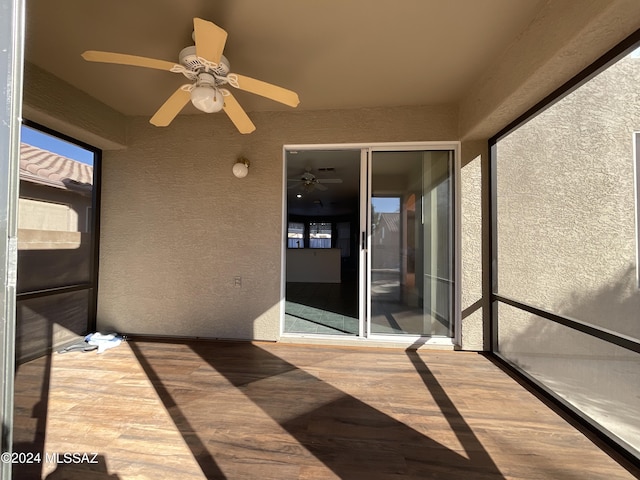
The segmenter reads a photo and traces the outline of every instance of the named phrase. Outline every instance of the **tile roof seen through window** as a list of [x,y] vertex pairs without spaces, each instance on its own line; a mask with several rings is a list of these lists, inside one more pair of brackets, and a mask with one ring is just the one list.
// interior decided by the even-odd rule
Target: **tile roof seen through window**
[[393,232],[399,232],[400,230],[399,226],[400,218],[400,213],[388,213],[384,212],[380,214],[380,223],[385,226],[388,231]]
[[27,181],[64,189],[78,189],[78,187],[91,187],[93,183],[93,167],[84,163],[29,145],[21,143],[20,166],[20,179]]

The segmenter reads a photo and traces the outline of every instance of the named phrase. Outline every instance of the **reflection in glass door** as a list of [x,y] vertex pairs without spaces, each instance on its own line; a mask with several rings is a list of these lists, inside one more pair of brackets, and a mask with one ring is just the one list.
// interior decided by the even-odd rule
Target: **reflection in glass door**
[[340,149],[296,149],[286,152],[286,206],[287,234],[285,256],[285,295],[283,333],[299,335],[359,336],[362,330],[361,281],[360,269],[361,187],[362,153],[360,148]]
[[451,337],[453,329],[454,273],[453,253],[454,249],[453,169],[453,151],[373,151],[370,165],[370,222],[369,226],[370,304],[369,332],[373,334],[392,335],[400,334]]

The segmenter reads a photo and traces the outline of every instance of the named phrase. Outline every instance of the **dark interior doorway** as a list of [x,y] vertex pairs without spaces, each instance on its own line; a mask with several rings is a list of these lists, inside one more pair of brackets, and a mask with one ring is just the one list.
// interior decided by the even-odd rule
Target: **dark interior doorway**
[[290,150],[286,155],[287,187],[287,220],[285,333],[304,334],[358,335],[360,327],[359,296],[360,169],[361,151],[357,150]]

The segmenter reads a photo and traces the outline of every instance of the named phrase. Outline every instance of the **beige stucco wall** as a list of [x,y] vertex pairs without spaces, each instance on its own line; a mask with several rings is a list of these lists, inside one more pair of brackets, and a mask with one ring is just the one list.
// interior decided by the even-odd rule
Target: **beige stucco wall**
[[[105,153],[103,167],[101,250],[98,314],[99,327],[132,333],[274,340],[279,336],[283,192],[282,188],[283,166],[282,149],[284,144],[306,144],[453,140],[457,133],[456,108],[450,106],[306,112],[302,111],[251,114],[258,130],[249,136],[240,136],[224,115],[178,117],[169,128],[152,127],[144,117],[130,120],[127,133],[129,148]],[[231,167],[240,154],[251,161],[250,173],[244,180],[233,177]],[[236,275],[242,277],[242,287],[233,286]]]
[[[627,57],[498,143],[498,250],[499,292],[503,295],[640,339],[640,293],[636,279],[637,270],[634,177],[633,132],[640,130],[640,104],[637,99],[640,80],[640,58]],[[582,352],[584,347],[573,339],[576,334],[556,325],[547,325],[543,331],[531,329],[529,318],[504,315],[501,344],[503,349],[540,353],[545,351]]]
[[489,279],[488,248],[489,237],[488,212],[488,154],[487,143],[483,141],[462,141],[461,150],[460,197],[460,213],[461,223],[460,228],[461,288],[461,342],[464,350],[488,350],[489,298],[488,283]]

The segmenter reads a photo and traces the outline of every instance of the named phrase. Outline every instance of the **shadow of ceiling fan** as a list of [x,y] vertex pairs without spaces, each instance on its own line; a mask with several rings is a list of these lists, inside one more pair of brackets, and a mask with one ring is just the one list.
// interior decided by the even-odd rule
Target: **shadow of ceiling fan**
[[287,180],[290,185],[288,185],[288,189],[299,188],[306,192],[317,190],[323,191],[329,188],[324,184],[339,184],[343,182],[343,180],[339,178],[319,178],[311,172],[311,168],[307,167],[303,173],[299,177],[288,178]]
[[169,125],[190,100],[196,108],[206,113],[224,111],[239,131],[244,134],[253,132],[256,128],[246,113],[229,90],[221,87],[228,85],[237,89],[259,95],[295,108],[299,102],[298,95],[293,91],[239,74],[231,73],[229,61],[222,55],[227,40],[227,32],[211,22],[198,18],[194,18],[193,38],[195,45],[184,48],[179,54],[178,63],[126,54],[91,50],[83,52],[82,57],[88,62],[110,63],[150,68],[183,74],[191,83],[183,85],[176,90],[157,111],[149,121],[154,125],[160,127]]

